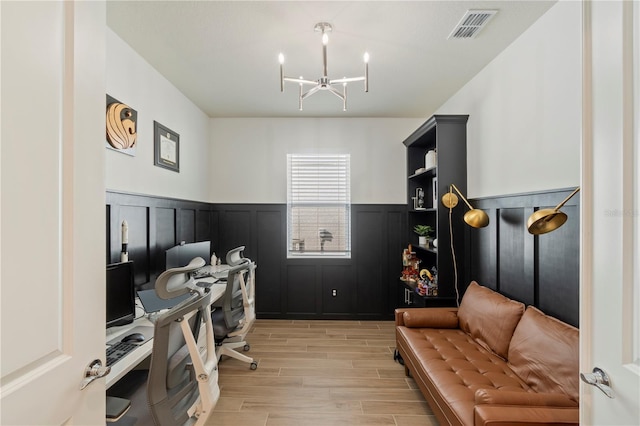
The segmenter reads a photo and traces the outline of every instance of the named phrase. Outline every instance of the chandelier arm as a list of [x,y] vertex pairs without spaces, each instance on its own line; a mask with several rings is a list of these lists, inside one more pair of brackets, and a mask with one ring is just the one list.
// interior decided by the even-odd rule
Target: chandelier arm
[[297,83],[301,84],[318,85],[318,82],[304,79],[287,77],[283,77],[283,80],[289,82]]
[[332,80],[331,79],[330,84],[337,84],[348,83],[352,82],[365,81],[365,77],[363,76],[361,77],[345,78]]
[[301,100],[306,98],[312,95],[318,91],[320,90],[320,86],[317,86],[316,84],[316,86],[312,88],[305,93],[300,95],[300,98]]
[[343,100],[345,100],[346,96],[345,95],[334,88],[330,86],[328,86],[327,89],[328,90],[332,93],[338,97]]

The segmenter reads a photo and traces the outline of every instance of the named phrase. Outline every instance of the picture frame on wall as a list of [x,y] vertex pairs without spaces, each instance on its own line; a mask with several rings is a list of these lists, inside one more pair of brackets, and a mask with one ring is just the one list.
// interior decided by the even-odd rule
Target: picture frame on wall
[[179,168],[180,152],[179,147],[180,142],[178,134],[165,126],[155,121],[154,122],[154,165],[179,173]]
[[132,156],[136,156],[137,144],[137,111],[128,105],[121,102],[117,99],[107,94],[106,97],[106,132],[105,147],[110,150]]

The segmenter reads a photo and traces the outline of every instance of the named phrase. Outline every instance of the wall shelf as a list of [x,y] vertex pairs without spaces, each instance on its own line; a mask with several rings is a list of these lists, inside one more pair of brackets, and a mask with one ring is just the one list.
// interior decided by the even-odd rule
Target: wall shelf
[[414,213],[424,213],[435,212],[439,211],[435,208],[427,208],[423,209],[411,209],[410,211]]
[[427,176],[431,176],[431,177],[435,176],[437,169],[435,166],[428,169],[422,170],[424,171],[417,172],[413,174],[408,177],[409,179],[413,179]]

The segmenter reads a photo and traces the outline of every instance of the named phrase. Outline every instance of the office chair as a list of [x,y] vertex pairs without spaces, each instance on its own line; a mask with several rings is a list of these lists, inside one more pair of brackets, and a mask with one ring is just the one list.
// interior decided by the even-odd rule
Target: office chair
[[[244,252],[245,246],[239,246],[239,247],[232,249],[227,252],[226,259],[228,265],[235,266],[245,263],[249,264],[248,272],[246,275],[246,282],[243,274],[240,284],[241,291],[243,292],[243,302],[245,318],[240,321],[242,321],[243,329],[246,328],[246,332],[248,332],[255,319],[255,274],[256,264],[249,259],[244,257]],[[245,350],[249,350],[249,346],[247,343]],[[232,334],[240,334],[240,331],[236,332]]]
[[127,413],[131,406],[131,402],[129,399],[121,398],[113,396],[106,396],[106,423],[113,423],[117,422]]
[[[241,347],[247,352],[250,347],[246,340],[246,336],[255,320],[255,263],[244,257],[242,261],[231,267],[228,274],[226,291],[220,302],[213,311],[212,318],[218,358],[224,355],[249,363],[252,370],[257,369],[257,363],[250,357],[234,350]],[[229,255],[226,260],[229,261]]]
[[[155,424],[159,426],[173,426],[186,424],[199,426],[204,424],[214,408],[220,393],[218,385],[217,362],[211,317],[211,294],[208,289],[197,287],[191,273],[205,264],[203,258],[195,258],[186,267],[172,268],[162,273],[156,280],[155,288],[159,297],[167,299],[190,293],[190,297],[156,318],[154,329],[153,346],[147,386],[147,396],[150,409]],[[203,335],[206,341],[201,354],[197,340],[201,334],[201,324],[205,327]]]
[[240,264],[247,260],[244,256],[243,252],[246,246],[240,246],[235,248],[228,251],[226,255],[226,263],[230,266],[235,266]]

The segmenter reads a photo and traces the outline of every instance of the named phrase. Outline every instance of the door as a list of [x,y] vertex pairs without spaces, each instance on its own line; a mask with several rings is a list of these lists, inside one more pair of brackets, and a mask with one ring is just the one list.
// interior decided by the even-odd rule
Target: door
[[105,339],[105,191],[104,184],[105,30],[106,14],[103,2],[2,2],[0,6],[1,77],[0,154],[0,331],[1,335],[0,392],[0,425],[90,425],[103,424],[105,414],[104,379],[97,380],[81,391],[80,386],[86,366],[95,359],[104,359]]
[[640,425],[640,275],[640,144],[637,136],[640,128],[638,93],[640,82],[638,63],[640,34],[638,30],[640,7],[638,1],[596,1],[583,3],[583,33],[584,37],[582,190],[583,215],[581,276],[581,373],[590,373],[595,366],[609,375],[614,398],[609,398],[597,388],[583,383],[581,390],[581,424]]

